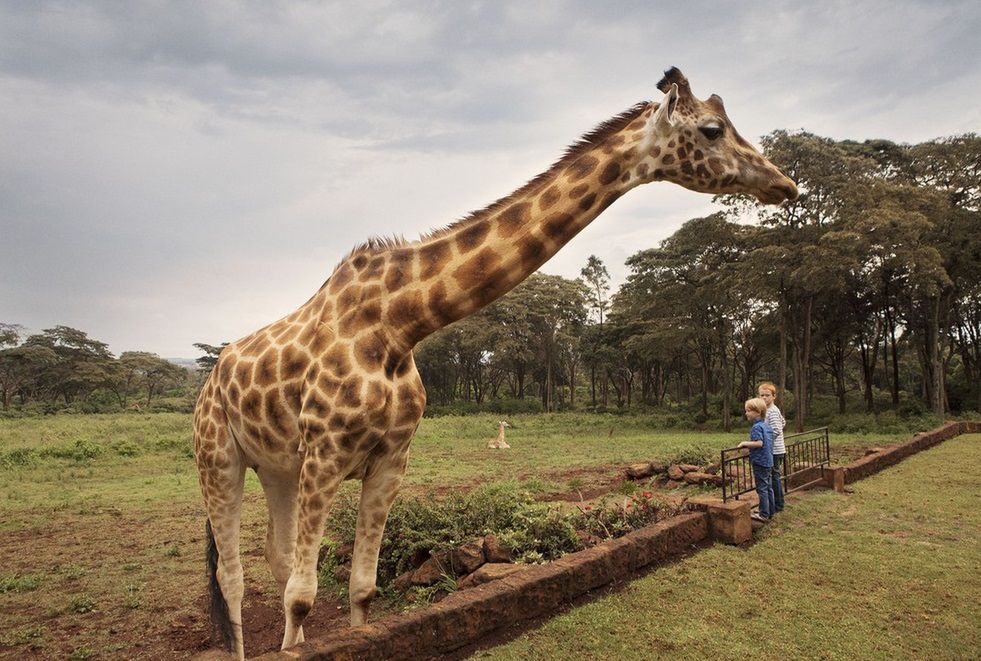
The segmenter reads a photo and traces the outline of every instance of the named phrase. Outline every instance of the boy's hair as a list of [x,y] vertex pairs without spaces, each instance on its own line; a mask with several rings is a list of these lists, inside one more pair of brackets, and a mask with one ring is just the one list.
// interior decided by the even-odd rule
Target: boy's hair
[[767,390],[772,393],[775,398],[777,395],[777,388],[775,384],[766,380],[758,385],[757,391],[761,390]]
[[752,410],[758,413],[761,417],[765,417],[767,410],[767,406],[764,400],[760,398],[753,398],[745,401],[745,409]]

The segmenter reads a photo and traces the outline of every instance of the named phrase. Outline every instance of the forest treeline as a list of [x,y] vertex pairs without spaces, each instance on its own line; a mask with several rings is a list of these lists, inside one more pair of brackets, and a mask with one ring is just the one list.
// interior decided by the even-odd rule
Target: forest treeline
[[[832,402],[837,413],[894,410],[905,415],[957,413],[981,410],[981,138],[971,133],[912,145],[884,141],[837,141],[803,132],[778,131],[763,138],[765,155],[799,184],[800,199],[778,208],[764,207],[738,195],[718,197],[722,212],[690,220],[659,246],[641,250],[626,260],[630,275],[614,292],[604,263],[592,256],[576,280],[536,273],[502,299],[424,340],[416,349],[416,362],[427,388],[431,410],[468,411],[508,403],[506,410],[623,410],[654,408],[683,412],[698,424],[716,418],[727,430],[760,379],[777,382],[785,409],[803,429],[815,401]],[[60,326],[26,337],[16,325],[0,324],[0,392],[4,408],[42,401],[54,406],[96,401],[127,407],[135,400],[147,405],[165,389],[177,389],[190,403],[201,377],[147,352],[127,352],[114,358],[106,345],[73,328]],[[213,365],[221,346],[198,344],[201,373]]]

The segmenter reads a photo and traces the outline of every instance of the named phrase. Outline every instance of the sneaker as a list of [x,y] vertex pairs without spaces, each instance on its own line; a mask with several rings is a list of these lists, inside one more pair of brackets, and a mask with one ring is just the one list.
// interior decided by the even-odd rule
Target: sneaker
[[756,521],[765,522],[769,521],[769,518],[765,517],[762,516],[755,512],[751,514],[751,519]]

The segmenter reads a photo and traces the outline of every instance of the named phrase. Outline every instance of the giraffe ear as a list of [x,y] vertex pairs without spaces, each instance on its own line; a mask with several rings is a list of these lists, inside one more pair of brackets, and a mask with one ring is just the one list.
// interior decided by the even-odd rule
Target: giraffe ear
[[666,128],[673,125],[673,117],[676,107],[678,101],[679,93],[677,84],[672,83],[666,90],[662,100],[652,119],[652,123],[655,128]]

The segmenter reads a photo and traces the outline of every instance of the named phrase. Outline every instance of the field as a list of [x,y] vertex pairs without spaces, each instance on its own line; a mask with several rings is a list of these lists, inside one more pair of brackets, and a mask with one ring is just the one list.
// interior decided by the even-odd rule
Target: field
[[[204,615],[203,513],[190,446],[190,415],[162,414],[72,415],[0,420],[0,618],[0,656],[7,658],[182,658],[208,646]],[[643,416],[556,414],[512,417],[508,435],[511,451],[487,451],[484,443],[496,434],[496,418],[489,416],[425,418],[416,437],[403,494],[442,494],[487,482],[512,480],[546,500],[574,492],[615,488],[626,462],[712,455],[744,438],[744,433],[670,432],[653,428],[652,420]],[[243,550],[247,587],[245,623],[250,654],[277,648],[281,634],[278,595],[263,558],[266,508],[254,475],[249,473],[243,522]],[[832,435],[833,458],[860,456],[864,447],[897,442],[905,434]],[[346,603],[322,594],[311,617],[308,633],[314,636],[345,616]]]
[[652,572],[615,593],[561,615],[508,644],[473,655],[491,661],[518,659],[748,659],[760,654],[776,658],[867,659],[976,659],[981,643],[981,505],[978,474],[969,468],[981,463],[981,434],[960,436],[854,485],[852,494],[817,493],[798,498],[746,550],[721,545]]

